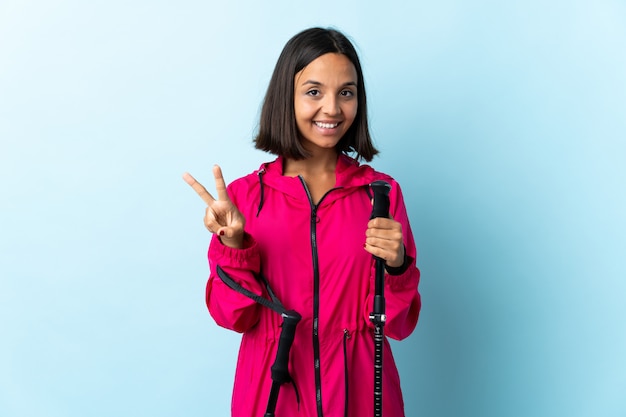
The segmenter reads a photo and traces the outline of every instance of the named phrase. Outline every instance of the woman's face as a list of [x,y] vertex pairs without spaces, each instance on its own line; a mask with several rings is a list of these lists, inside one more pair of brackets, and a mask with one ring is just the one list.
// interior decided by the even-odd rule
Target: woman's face
[[314,60],[294,76],[294,106],[296,122],[303,146],[310,152],[314,153],[319,150],[334,148],[351,126],[357,114],[357,73],[355,67],[345,55],[334,53],[327,53]]

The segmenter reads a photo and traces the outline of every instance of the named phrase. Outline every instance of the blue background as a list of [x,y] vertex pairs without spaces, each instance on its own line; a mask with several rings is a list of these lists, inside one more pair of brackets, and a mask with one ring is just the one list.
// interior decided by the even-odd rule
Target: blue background
[[393,344],[401,372],[408,416],[457,417],[626,416],[626,218],[626,4],[622,1],[427,1],[261,2],[151,1],[3,0],[0,5],[0,416],[227,416],[239,336],[216,326],[206,311],[203,298],[208,269],[205,255],[210,236],[202,227],[203,203],[179,177],[188,170],[213,189],[210,166],[221,163],[228,182],[272,158],[252,147],[260,105],[275,62],[285,42],[300,30],[313,25],[335,26],[354,38],[364,65],[373,134],[382,154],[372,164],[397,178],[403,187],[419,251],[424,309],[417,330],[407,340]]

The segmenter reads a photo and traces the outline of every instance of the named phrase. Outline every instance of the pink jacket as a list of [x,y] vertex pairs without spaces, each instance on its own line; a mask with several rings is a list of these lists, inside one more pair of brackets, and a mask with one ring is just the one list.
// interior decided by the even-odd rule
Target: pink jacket
[[[216,274],[216,266],[220,265],[240,285],[258,294],[266,294],[264,287],[254,275],[260,271],[267,279],[276,296],[288,310],[294,310],[302,315],[290,353],[289,368],[294,384],[282,384],[276,408],[276,417],[333,417],[373,415],[373,326],[369,318],[373,305],[375,267],[372,256],[364,250],[365,232],[372,209],[366,186],[377,179],[391,183],[390,211],[393,218],[402,224],[406,251],[411,266],[401,275],[385,275],[386,323],[384,327],[385,336],[399,340],[406,338],[415,328],[421,306],[418,290],[419,272],[415,265],[416,250],[400,187],[392,178],[342,154],[336,166],[336,186],[314,207],[303,181],[298,177],[282,176],[282,157],[262,165],[259,170],[235,181],[227,187],[230,198],[246,218],[245,248],[233,249],[224,246],[215,235],[209,247],[210,277],[207,284],[206,299],[208,308],[217,325],[243,333],[236,370],[232,403],[232,417],[262,417],[265,413],[271,385],[270,367],[275,359],[281,320],[280,315],[226,286]],[[383,361],[383,416],[388,417],[404,417],[404,407],[398,373],[389,344],[385,337]]]

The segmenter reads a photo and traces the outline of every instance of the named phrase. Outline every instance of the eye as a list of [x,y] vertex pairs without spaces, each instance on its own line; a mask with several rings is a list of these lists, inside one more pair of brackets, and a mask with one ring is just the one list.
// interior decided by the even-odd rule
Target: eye
[[320,95],[321,94],[319,90],[315,89],[314,89],[307,91],[307,93],[306,94],[311,96],[316,97]]
[[341,96],[346,97],[353,97],[355,95],[353,91],[351,90],[342,90],[340,93]]

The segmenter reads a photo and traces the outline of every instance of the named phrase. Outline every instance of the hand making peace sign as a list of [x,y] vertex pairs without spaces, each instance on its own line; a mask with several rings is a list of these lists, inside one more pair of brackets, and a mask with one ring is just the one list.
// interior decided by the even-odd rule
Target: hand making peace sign
[[214,165],[213,170],[217,193],[217,200],[208,192],[204,186],[188,173],[183,174],[183,178],[197,193],[207,205],[204,223],[207,229],[212,233],[218,234],[223,244],[233,248],[242,248],[244,234],[245,218],[238,209],[232,202],[227,193],[226,188],[221,169],[218,165]]

